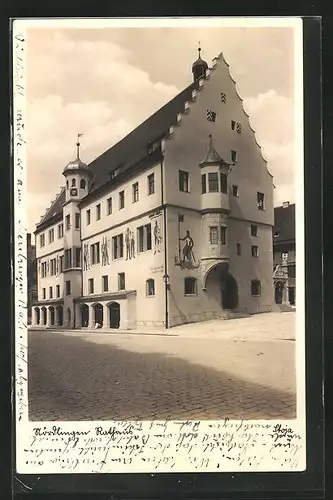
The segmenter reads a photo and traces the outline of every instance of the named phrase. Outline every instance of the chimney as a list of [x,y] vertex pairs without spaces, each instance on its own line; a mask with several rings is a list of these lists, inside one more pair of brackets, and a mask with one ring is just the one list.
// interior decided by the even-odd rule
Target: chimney
[[286,201],[284,202],[283,203],[283,208],[288,208],[290,203],[288,202],[290,201]]

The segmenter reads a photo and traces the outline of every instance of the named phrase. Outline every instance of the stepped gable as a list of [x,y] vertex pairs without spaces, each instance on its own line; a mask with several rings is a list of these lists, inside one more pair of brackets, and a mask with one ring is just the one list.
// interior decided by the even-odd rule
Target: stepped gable
[[111,179],[110,175],[113,169],[119,169],[119,172],[124,172],[147,157],[147,148],[149,144],[163,137],[168,133],[169,127],[177,123],[177,114],[185,112],[185,101],[192,101],[192,91],[199,88],[199,82],[195,81],[156,112],[144,121],[124,138],[89,164],[94,176],[93,185],[91,191],[92,193]]
[[[89,193],[84,200],[88,198],[90,194],[94,192],[111,180],[111,174],[114,169],[119,173],[126,171],[149,156],[148,151],[148,146],[155,141],[161,139],[169,133],[169,128],[177,124],[178,120],[176,116],[185,111],[185,102],[189,102],[193,101],[192,92],[202,87],[201,80],[196,80],[161,108],[143,122],[121,140],[90,163],[89,166],[93,174],[93,181],[91,189]],[[62,214],[62,206],[65,201],[65,191],[63,190],[37,226],[38,228],[58,215]]]
[[287,207],[280,206],[274,208],[275,223],[273,231],[274,237],[274,243],[295,240],[295,204],[291,204]]
[[60,193],[42,218],[40,222],[37,225],[37,229],[46,223],[62,213],[62,207],[66,200],[65,195],[65,190],[63,187]]

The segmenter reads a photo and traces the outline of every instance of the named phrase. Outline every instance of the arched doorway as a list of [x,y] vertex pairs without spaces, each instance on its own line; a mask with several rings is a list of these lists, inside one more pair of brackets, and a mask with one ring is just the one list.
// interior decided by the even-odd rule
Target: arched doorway
[[51,306],[49,307],[50,321],[50,325],[53,326],[54,326],[55,322],[55,311],[53,306]]
[[118,329],[120,325],[120,304],[116,302],[114,302],[109,305],[109,314],[110,328]]
[[40,311],[39,307],[35,307],[34,309],[35,319],[35,324],[38,325],[40,324]]
[[95,319],[95,323],[98,323],[103,326],[103,308],[102,304],[99,304],[99,303],[94,306]]
[[221,276],[221,288],[222,304],[222,308],[226,310],[231,310],[237,308],[238,304],[238,286],[236,281],[234,277],[229,273]]
[[47,321],[47,317],[46,308],[44,307],[41,308],[42,320],[42,324],[45,325],[46,325]]
[[87,304],[82,304],[81,309],[81,326],[84,327],[88,327],[89,325],[89,308]]
[[57,324],[60,326],[63,326],[63,307],[61,306],[57,306],[56,309],[57,320]]

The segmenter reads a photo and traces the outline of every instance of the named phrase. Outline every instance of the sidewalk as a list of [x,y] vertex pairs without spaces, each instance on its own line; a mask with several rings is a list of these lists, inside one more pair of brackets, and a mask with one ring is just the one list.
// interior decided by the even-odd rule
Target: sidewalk
[[[167,330],[163,329],[157,329],[141,328],[133,330],[104,329],[82,329],[72,330],[47,328],[46,331],[77,336],[94,335],[94,334],[103,335],[148,335],[170,337],[225,339],[239,341],[276,341],[280,340],[291,341],[295,341],[295,312],[273,312],[249,316],[244,318],[240,318],[225,320],[215,320],[186,324],[174,327]],[[44,329],[39,327],[29,327],[29,331],[39,331]]]

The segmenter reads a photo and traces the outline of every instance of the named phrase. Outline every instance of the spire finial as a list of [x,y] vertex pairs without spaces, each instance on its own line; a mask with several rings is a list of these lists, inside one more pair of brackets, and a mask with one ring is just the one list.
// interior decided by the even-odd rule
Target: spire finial
[[200,39],[198,42],[198,50],[199,58],[201,58],[201,52]]
[[77,144],[76,142],[77,150],[77,159],[80,159],[79,153],[80,151],[80,137],[84,134],[82,133],[78,133],[77,136]]

